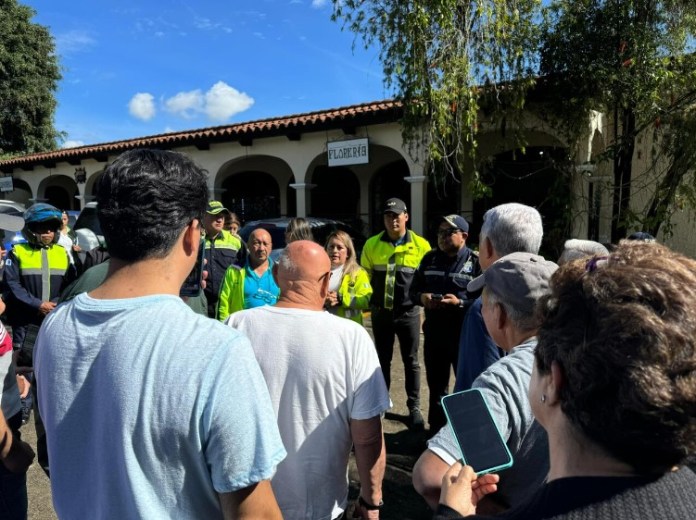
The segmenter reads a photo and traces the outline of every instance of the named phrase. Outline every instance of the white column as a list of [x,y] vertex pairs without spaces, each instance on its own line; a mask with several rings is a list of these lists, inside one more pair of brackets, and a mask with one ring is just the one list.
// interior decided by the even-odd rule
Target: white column
[[289,185],[291,187],[296,190],[296,197],[297,217],[307,217],[307,211],[308,201],[307,192],[316,186],[315,184],[307,183],[294,183]]
[[421,175],[412,175],[404,178],[404,180],[411,184],[411,207],[409,213],[411,225],[411,229],[418,234],[422,236],[424,234],[425,226],[425,183],[428,177]]

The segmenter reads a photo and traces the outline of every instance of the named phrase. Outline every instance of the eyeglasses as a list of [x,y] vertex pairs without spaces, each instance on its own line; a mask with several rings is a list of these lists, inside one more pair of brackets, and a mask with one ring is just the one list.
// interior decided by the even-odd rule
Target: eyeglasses
[[443,237],[450,236],[460,231],[460,228],[456,228],[452,227],[454,228],[450,228],[440,229],[438,231],[438,235]]

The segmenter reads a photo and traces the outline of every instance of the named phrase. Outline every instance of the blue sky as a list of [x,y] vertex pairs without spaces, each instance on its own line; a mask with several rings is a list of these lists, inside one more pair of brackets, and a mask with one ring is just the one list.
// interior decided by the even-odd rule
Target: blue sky
[[19,0],[35,9],[34,21],[48,27],[55,38],[63,75],[57,96],[56,128],[67,133],[65,145],[74,146],[286,115],[389,98],[392,94],[384,88],[376,49],[365,50],[359,40],[353,49],[354,36],[330,20],[332,7],[330,0],[158,0],[92,1]]

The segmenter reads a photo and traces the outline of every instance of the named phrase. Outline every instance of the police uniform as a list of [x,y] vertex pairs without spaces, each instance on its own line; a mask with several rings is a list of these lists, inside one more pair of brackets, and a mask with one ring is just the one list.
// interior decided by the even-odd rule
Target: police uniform
[[231,265],[244,266],[246,261],[246,249],[240,239],[233,235],[228,231],[222,230],[214,237],[206,236],[205,241],[205,256],[207,263],[205,268],[208,272],[208,276],[206,279],[206,287],[204,290],[208,305],[208,316],[212,318],[216,318],[216,312],[219,298],[219,294],[226,271]]
[[440,404],[441,397],[447,394],[451,369],[456,370],[461,326],[467,311],[476,296],[468,293],[466,289],[468,282],[478,276],[481,272],[477,254],[466,247],[462,247],[455,256],[450,256],[440,250],[434,250],[425,255],[416,271],[410,291],[412,300],[420,302],[422,293],[452,294],[459,298],[459,306],[449,306],[441,308],[425,309],[425,320],[423,324],[424,340],[424,359],[426,371],[426,378],[430,392],[428,422],[431,431],[436,431],[446,424],[446,418]]
[[405,370],[405,381],[408,409],[412,411],[420,407],[420,369],[418,361],[418,350],[420,334],[420,303],[411,299],[409,289],[416,269],[424,255],[432,249],[429,242],[412,231],[408,229],[402,239],[394,243],[385,231],[368,239],[363,249],[360,263],[370,275],[373,292],[371,303],[372,325],[376,348],[386,384],[390,387],[390,366],[393,353],[394,335],[398,337]]

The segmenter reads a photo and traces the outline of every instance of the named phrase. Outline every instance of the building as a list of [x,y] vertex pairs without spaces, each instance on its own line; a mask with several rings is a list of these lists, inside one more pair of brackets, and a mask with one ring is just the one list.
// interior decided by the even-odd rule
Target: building
[[[35,201],[46,201],[64,209],[79,209],[94,197],[96,183],[106,164],[125,150],[142,147],[170,149],[186,153],[209,172],[210,192],[244,220],[282,216],[311,216],[336,218],[362,228],[366,234],[382,228],[381,205],[384,200],[397,195],[408,203],[412,229],[433,239],[438,215],[461,213],[473,224],[471,240],[475,242],[483,211],[502,202],[517,201],[537,206],[544,217],[549,243],[547,254],[555,253],[559,243],[570,236],[609,242],[611,225],[611,174],[609,166],[592,162],[606,147],[611,131],[611,119],[594,112],[585,138],[575,147],[561,141],[560,133],[535,114],[532,106],[526,114],[523,133],[527,144],[524,153],[497,128],[483,126],[479,135],[478,155],[482,161],[479,169],[492,186],[492,197],[474,201],[469,189],[470,173],[464,172],[461,179],[448,178],[443,185],[429,182],[424,173],[424,150],[403,145],[399,122],[402,112],[400,102],[388,100],[277,118],[178,132],[28,155],[0,161],[0,187],[12,185],[13,191],[3,192],[4,198],[29,204]],[[696,253],[696,245],[687,240],[694,230],[690,211],[675,218],[675,234],[667,243],[684,252]],[[633,198],[637,205],[645,201],[646,193],[636,192]],[[553,185],[554,197],[548,197]]]

